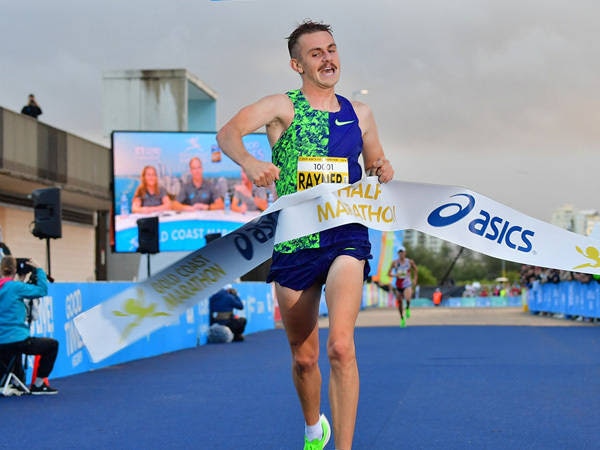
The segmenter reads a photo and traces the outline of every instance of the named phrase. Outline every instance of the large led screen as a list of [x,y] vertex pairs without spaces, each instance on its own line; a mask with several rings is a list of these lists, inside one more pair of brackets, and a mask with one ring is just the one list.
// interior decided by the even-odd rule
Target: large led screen
[[[113,179],[112,188],[113,202],[112,247],[115,252],[137,252],[139,247],[138,238],[138,219],[149,217],[158,217],[159,251],[193,251],[206,245],[208,237],[227,234],[258,215],[274,197],[274,189],[258,188],[250,183],[237,165],[219,149],[214,132],[173,132],[113,131],[112,136]],[[251,154],[262,160],[271,161],[271,149],[265,134],[256,133],[243,137],[244,145]]]

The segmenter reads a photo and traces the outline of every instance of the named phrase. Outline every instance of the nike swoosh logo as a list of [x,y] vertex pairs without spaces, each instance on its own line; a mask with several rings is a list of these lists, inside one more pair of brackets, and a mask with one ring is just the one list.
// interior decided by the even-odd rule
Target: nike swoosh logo
[[336,118],[335,123],[338,126],[342,126],[353,123],[354,121],[355,120],[345,121],[340,121],[337,119]]

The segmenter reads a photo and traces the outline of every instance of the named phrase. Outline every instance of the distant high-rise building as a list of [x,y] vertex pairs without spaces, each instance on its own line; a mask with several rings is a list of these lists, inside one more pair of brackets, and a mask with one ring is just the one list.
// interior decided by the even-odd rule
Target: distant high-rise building
[[405,230],[404,233],[403,243],[413,248],[424,248],[431,252],[436,253],[440,252],[444,244],[453,249],[458,249],[459,246],[430,235],[414,230]]
[[590,235],[596,224],[600,222],[600,213],[596,210],[577,210],[572,205],[568,204],[555,210],[552,214],[551,223],[559,227],[578,234],[586,235]]
[[551,220],[551,224],[552,224],[569,231],[573,231],[574,225],[573,216],[574,218],[575,212],[573,206],[567,204],[557,209],[552,213]]

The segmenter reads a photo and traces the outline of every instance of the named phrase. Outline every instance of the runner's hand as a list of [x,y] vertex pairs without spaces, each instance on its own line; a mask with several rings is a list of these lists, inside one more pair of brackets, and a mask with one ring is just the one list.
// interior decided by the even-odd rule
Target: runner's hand
[[280,169],[272,163],[255,159],[249,164],[243,167],[244,170],[249,179],[258,187],[265,187],[270,185],[279,178]]
[[367,169],[368,176],[377,176],[380,183],[386,183],[392,180],[394,175],[394,171],[389,160],[385,159],[378,159],[372,166]]

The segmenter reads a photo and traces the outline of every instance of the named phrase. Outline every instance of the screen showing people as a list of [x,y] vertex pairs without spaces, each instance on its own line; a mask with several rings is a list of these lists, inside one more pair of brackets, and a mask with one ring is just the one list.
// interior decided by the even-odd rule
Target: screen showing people
[[[159,251],[192,251],[206,245],[206,235],[216,233],[227,234],[261,213],[275,197],[275,187],[256,187],[236,164],[222,153],[216,142],[216,133],[114,131],[112,135],[113,167],[113,251],[118,252],[136,252],[138,248],[137,219],[150,216],[159,216]],[[270,161],[271,149],[265,134],[255,133],[244,137],[244,144],[249,152],[260,159]]]

